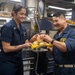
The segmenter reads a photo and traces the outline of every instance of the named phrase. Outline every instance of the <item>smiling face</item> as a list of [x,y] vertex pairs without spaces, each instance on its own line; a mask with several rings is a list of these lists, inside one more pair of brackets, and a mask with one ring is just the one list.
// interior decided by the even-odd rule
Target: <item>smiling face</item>
[[57,18],[57,16],[53,16],[53,25],[59,30],[63,29],[65,27],[66,21],[65,17],[62,15],[58,16]]
[[25,8],[21,8],[21,10],[16,13],[14,11],[14,16],[16,20],[20,23],[24,21],[25,19],[26,13],[26,9]]

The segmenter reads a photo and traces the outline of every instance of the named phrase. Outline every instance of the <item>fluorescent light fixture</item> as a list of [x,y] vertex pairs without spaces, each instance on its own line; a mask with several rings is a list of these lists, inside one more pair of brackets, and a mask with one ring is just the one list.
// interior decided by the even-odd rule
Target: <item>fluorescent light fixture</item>
[[53,6],[48,6],[48,8],[56,9],[61,10],[66,10],[64,11],[71,10],[72,10],[72,8],[68,9],[59,7]]
[[66,16],[66,19],[71,19],[73,17],[71,16]]
[[66,15],[70,15],[71,17],[72,13],[73,12],[66,12]]
[[21,2],[21,0],[11,0],[9,1]]

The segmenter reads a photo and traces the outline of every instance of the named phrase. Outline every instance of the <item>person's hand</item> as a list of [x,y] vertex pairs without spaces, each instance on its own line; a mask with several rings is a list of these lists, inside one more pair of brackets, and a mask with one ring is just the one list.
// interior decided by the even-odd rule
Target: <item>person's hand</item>
[[25,43],[29,43],[29,40],[26,40]]
[[52,40],[52,39],[49,35],[43,34],[40,35],[40,36],[42,40],[46,41],[47,42],[51,42]]
[[23,48],[30,48],[31,47],[31,43],[29,42],[25,42],[27,43],[23,44]]
[[40,34],[35,34],[30,40],[30,42],[33,42],[37,40],[37,36]]

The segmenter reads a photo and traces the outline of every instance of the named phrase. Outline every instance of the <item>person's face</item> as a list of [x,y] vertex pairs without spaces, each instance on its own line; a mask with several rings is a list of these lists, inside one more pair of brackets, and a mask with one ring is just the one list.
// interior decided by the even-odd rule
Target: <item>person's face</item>
[[20,23],[24,21],[26,16],[26,10],[27,9],[23,8],[18,12],[17,11],[17,15],[15,12],[15,17],[18,22]]
[[63,24],[67,21],[66,20],[64,17],[60,16],[61,17],[55,17],[54,15],[53,20],[53,25],[59,30],[63,29],[65,25]]

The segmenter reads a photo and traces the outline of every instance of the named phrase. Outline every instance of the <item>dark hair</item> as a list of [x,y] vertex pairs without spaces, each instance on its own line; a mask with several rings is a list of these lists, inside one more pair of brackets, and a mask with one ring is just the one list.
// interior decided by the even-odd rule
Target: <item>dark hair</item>
[[65,17],[65,13],[61,11],[57,11],[59,12],[55,12],[53,15],[54,18],[54,16],[58,17],[62,15]]
[[[12,10],[13,11],[17,14],[17,12],[19,12],[22,8],[26,8],[25,7],[18,3],[14,5]],[[12,16],[13,16],[13,12],[12,12]]]

